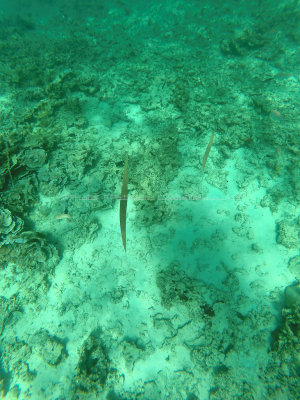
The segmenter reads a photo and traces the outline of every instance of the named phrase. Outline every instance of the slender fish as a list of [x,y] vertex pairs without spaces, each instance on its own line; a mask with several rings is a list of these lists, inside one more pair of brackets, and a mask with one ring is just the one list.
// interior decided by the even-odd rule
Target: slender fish
[[126,220],[127,200],[128,190],[127,186],[128,170],[128,152],[126,152],[126,156],[124,168],[122,189],[120,201],[120,225],[122,240],[125,252],[126,252]]
[[210,138],[210,140],[206,149],[203,160],[202,169],[204,171],[207,159],[213,142],[214,138],[214,134],[212,134]]

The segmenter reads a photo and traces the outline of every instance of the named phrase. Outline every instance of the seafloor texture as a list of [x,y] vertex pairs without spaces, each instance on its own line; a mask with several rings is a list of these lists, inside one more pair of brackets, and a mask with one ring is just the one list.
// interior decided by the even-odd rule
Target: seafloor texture
[[[168,1],[84,0],[2,1],[0,16],[0,258],[0,389],[2,398],[9,400],[233,400],[295,400],[299,394],[300,353],[299,338],[300,305],[299,202],[300,6],[298,1],[218,1],[182,0]],[[128,197],[125,253],[120,230],[119,210],[122,186]],[[128,175],[123,171],[127,152],[128,156]]]

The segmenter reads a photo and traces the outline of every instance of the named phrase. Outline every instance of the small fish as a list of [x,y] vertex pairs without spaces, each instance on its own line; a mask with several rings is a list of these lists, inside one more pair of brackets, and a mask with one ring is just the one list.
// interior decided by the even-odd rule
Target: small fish
[[54,219],[59,220],[68,219],[72,219],[71,215],[63,213],[61,214],[59,214],[54,217]]
[[120,201],[119,217],[120,221],[120,226],[123,245],[125,251],[126,253],[126,215],[127,205],[128,189],[127,185],[128,175],[128,152],[126,152],[126,156],[125,160],[123,176],[123,182]]
[[280,157],[281,153],[281,147],[277,147],[276,149],[278,157]]
[[213,142],[214,138],[214,134],[212,134],[210,138],[210,140],[207,146],[204,156],[202,166],[202,170],[204,171],[207,159]]
[[291,80],[295,82],[299,82],[298,81],[297,77],[293,74],[288,72],[278,72],[280,73],[276,74],[274,78],[278,80],[287,80],[285,79]]
[[277,120],[282,120],[283,118],[283,116],[279,111],[275,110],[271,110],[270,113],[271,118]]

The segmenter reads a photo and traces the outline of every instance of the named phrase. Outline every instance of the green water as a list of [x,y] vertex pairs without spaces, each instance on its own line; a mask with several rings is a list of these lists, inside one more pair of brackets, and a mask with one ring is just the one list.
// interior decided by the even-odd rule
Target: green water
[[[299,115],[300,93],[300,1],[226,1],[32,0],[0,0],[0,391],[0,398],[26,400],[295,400],[299,394],[300,245],[299,183],[300,124]],[[127,212],[120,212],[127,191]]]

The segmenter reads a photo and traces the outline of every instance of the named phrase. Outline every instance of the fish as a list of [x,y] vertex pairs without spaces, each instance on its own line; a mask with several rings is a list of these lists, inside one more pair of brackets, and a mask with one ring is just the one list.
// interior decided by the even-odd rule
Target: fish
[[125,165],[124,163],[123,181],[121,194],[120,203],[119,215],[120,223],[120,227],[123,245],[125,251],[126,253],[126,220],[127,200],[128,190],[127,186],[128,174],[128,152],[126,152]]
[[277,120],[281,120],[283,119],[283,115],[277,110],[271,110],[270,113],[271,118]]
[[202,169],[204,171],[207,159],[213,142],[214,138],[214,134],[212,134],[210,138],[210,140],[207,146],[204,156],[203,160]]
[[276,149],[278,157],[280,157],[281,153],[281,147],[277,147]]
[[71,215],[64,213],[60,214],[59,214],[55,216],[54,215],[54,219],[59,220],[68,219],[72,219]]

